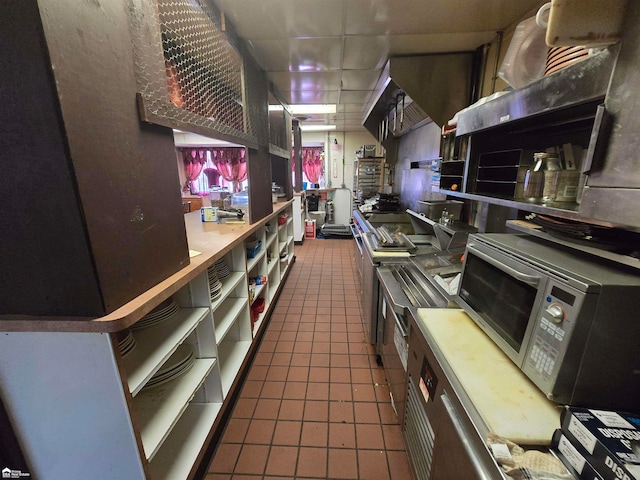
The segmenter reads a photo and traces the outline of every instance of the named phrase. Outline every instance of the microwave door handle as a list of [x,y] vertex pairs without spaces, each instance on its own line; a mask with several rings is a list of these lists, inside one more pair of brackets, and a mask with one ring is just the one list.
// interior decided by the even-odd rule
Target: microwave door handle
[[479,257],[488,263],[492,265],[515,278],[521,281],[534,287],[538,286],[540,282],[540,277],[538,276],[525,274],[511,267],[504,264],[490,256],[486,254],[475,249],[469,248],[470,252]]

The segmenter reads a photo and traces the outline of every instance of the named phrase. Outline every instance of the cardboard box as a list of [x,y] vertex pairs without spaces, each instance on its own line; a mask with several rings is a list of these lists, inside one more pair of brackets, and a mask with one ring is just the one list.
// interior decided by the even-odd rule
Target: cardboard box
[[640,480],[640,416],[628,413],[573,407],[566,407],[562,415],[562,432],[601,476],[606,480]]
[[556,430],[553,435],[551,447],[553,451],[571,473],[581,480],[604,480],[602,477],[587,460],[584,456],[563,434],[561,430]]

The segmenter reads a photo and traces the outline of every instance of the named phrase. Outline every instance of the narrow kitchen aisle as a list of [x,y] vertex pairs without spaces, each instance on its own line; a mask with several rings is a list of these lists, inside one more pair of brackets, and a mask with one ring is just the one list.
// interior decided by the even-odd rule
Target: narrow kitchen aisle
[[406,480],[412,477],[403,443],[401,429],[391,405],[383,368],[376,365],[374,348],[366,343],[355,282],[356,275],[352,239],[313,239],[296,248],[296,259],[274,311],[255,359],[205,480],[309,479]]

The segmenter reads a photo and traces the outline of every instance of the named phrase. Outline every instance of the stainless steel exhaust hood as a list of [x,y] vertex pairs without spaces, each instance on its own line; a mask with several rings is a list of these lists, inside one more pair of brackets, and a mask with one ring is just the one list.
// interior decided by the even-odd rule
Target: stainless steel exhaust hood
[[390,58],[385,66],[369,104],[368,112],[362,125],[384,145],[388,139],[402,136],[414,128],[432,121],[441,126],[450,120],[454,114],[469,104],[471,85],[473,55],[473,52],[449,53]]

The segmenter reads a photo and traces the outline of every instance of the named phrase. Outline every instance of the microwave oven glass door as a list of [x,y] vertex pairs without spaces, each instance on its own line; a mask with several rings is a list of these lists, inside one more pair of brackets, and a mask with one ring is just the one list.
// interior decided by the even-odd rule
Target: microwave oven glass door
[[520,281],[481,259],[469,252],[466,259],[465,269],[460,290],[460,297],[515,351],[517,356],[520,352],[538,292],[538,288]]

